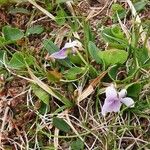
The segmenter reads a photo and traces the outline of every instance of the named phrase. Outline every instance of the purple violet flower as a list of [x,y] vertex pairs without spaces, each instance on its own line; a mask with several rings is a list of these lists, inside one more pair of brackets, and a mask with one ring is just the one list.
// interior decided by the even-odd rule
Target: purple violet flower
[[[70,49],[75,47],[76,45],[77,47],[77,42],[75,41],[67,43],[66,43],[63,48],[59,51],[52,54],[49,56],[55,59],[64,59],[69,55],[67,54],[71,51],[69,51]],[[73,49],[72,52],[74,52]]]
[[119,112],[120,110],[120,108],[123,102],[127,107],[134,107],[134,102],[132,98],[126,97],[127,93],[126,89],[123,89],[119,92],[117,92],[113,84],[111,86],[107,87],[105,93],[106,91],[106,98],[104,104],[102,108],[102,115],[105,116],[107,112]]

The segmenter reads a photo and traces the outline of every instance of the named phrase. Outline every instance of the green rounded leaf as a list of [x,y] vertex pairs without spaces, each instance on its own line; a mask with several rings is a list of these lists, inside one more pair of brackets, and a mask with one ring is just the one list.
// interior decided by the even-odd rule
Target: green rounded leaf
[[9,12],[11,14],[15,15],[19,13],[19,14],[23,14],[30,15],[30,11],[25,8],[21,7],[17,7],[13,8],[15,7],[10,7]]
[[51,54],[57,51],[59,51],[59,47],[58,49],[57,45],[54,44],[53,41],[52,41],[49,39],[45,39],[43,42],[43,47],[47,50],[49,54]]
[[99,55],[100,57],[103,61],[106,67],[107,66],[108,66],[116,64],[122,64],[127,60],[128,54],[126,51],[122,50],[114,49],[109,49],[111,50],[101,51]]
[[72,63],[77,65],[81,65],[82,63],[82,62],[81,58],[77,55],[69,55],[69,58]]
[[89,41],[88,46],[89,53],[94,60],[98,63],[101,64],[102,63],[101,59],[98,54],[100,51],[93,42]]
[[13,28],[9,26],[6,26],[2,28],[2,31],[4,35],[5,40],[8,41],[16,41],[20,39],[24,36],[24,33],[20,30],[17,28]]
[[79,68],[81,67],[73,67],[68,70],[66,72],[64,76],[65,78],[69,80],[73,80],[77,78],[77,76],[84,73],[85,69],[84,67]]
[[143,0],[141,1],[137,1],[139,2],[134,3],[134,7],[136,10],[136,11],[140,12],[139,11],[143,10],[148,3],[148,1],[146,0],[145,1]]
[[55,17],[55,21],[56,21],[58,25],[64,25],[66,21],[66,17],[67,15],[65,11],[61,8],[61,9],[56,12],[57,16]]
[[9,63],[8,62],[9,67],[16,68],[14,69],[26,68],[26,64],[27,62],[28,66],[32,65],[33,63],[34,65],[35,59],[32,55],[25,54],[21,52],[15,52],[12,57]]
[[79,139],[76,140],[71,143],[71,150],[83,150],[84,149],[84,145],[83,141],[82,141]]
[[40,25],[36,25],[32,26],[32,27],[27,29],[26,34],[27,36],[31,34],[39,34],[43,32],[44,30],[44,28]]
[[50,95],[45,91],[37,85],[33,84],[32,86],[32,90],[35,95],[42,101],[47,105],[49,104]]
[[54,117],[53,120],[53,125],[60,130],[66,132],[66,133],[70,131],[70,127],[62,118]]
[[109,70],[108,74],[111,79],[115,81],[116,79],[119,67],[119,66],[116,65],[114,66]]
[[113,4],[111,8],[113,12],[125,10],[124,9],[120,4],[115,4],[117,3]]
[[131,84],[127,86],[127,90],[128,96],[133,97],[138,97],[142,87],[143,86],[139,83],[131,83]]
[[119,49],[123,49],[127,47],[128,47],[128,41],[125,37],[124,34],[119,26],[113,25],[115,26],[109,27],[104,28],[101,32],[101,35],[104,40],[104,41],[108,42],[109,46],[113,48]]

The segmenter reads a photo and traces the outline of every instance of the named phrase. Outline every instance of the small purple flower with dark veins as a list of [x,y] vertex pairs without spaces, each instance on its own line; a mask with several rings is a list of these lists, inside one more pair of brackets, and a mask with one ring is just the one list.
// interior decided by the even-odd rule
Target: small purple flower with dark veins
[[75,41],[67,43],[66,43],[62,49],[61,50],[50,55],[51,58],[58,59],[65,59],[68,55],[70,52],[71,47],[72,49],[72,53],[74,53],[73,49],[76,45],[77,47],[77,42]]
[[107,112],[119,112],[120,110],[120,108],[123,102],[127,107],[134,107],[134,102],[132,98],[126,97],[127,93],[126,89],[123,89],[119,92],[117,92],[113,84],[111,86],[107,87],[105,92],[106,94],[106,98],[104,104],[102,108],[102,115],[105,116]]

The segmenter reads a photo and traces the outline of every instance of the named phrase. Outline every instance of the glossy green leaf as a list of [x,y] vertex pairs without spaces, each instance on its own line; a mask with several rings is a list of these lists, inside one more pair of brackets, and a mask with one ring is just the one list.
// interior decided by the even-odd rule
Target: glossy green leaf
[[40,103],[40,107],[38,111],[39,113],[43,115],[48,112],[50,111],[50,104],[48,102],[47,104],[42,101]]
[[41,34],[44,30],[43,26],[39,25],[35,25],[27,29],[26,34],[27,36],[31,34]]
[[59,50],[59,48],[57,47],[58,46],[54,44],[51,40],[47,39],[46,38],[43,42],[43,46],[49,53],[50,54],[51,54]]
[[143,10],[148,2],[147,0],[142,0],[140,1],[139,1],[135,3],[134,4],[134,8],[137,10],[135,11],[139,11]]
[[92,31],[92,30],[88,22],[84,22],[84,41],[85,49],[88,49],[88,44],[90,41],[94,42],[94,38],[95,39],[93,34]]
[[111,28],[111,32],[113,35],[114,37],[124,40],[122,39],[126,39],[125,38],[124,34],[119,26],[116,25]]
[[103,61],[106,66],[108,66],[116,64],[122,64],[127,60],[128,54],[126,51],[122,50],[114,49],[109,49],[111,50],[101,51],[101,52],[99,56],[100,56],[100,57]]
[[28,66],[33,65],[35,61],[35,58],[31,55],[25,54],[21,52],[15,52],[12,57],[8,65],[10,65],[8,66],[16,69],[25,68],[26,68],[26,64],[27,62]]
[[65,73],[64,77],[69,80],[73,80],[77,78],[77,74],[78,75],[82,74],[85,70],[85,68],[81,67],[82,68],[78,67],[73,67],[71,68],[65,72]]
[[24,34],[21,30],[17,28],[13,28],[9,26],[4,26],[2,29],[2,31],[4,35],[5,40],[8,41],[16,41],[21,39],[22,37],[23,39]]
[[56,12],[57,17],[56,15],[55,20],[56,18],[55,22],[56,21],[58,25],[63,25],[66,21],[66,17],[67,15],[63,9],[62,8]]
[[49,12],[52,11],[55,6],[55,4],[52,0],[52,3],[51,0],[44,0],[45,6],[47,11],[48,9]]
[[102,63],[101,59],[98,54],[100,51],[93,42],[90,41],[88,45],[88,48],[90,56],[91,56],[96,62],[101,64]]
[[[145,101],[142,99],[139,100],[137,99],[135,100],[138,100],[138,101],[135,106],[132,110],[132,112],[133,112],[137,115],[138,113],[138,117],[140,115],[141,116],[142,114],[145,118],[146,116],[148,120],[149,119],[149,115],[150,105],[149,101]],[[147,115],[148,116],[145,115],[146,113]]]
[[108,27],[104,28],[101,33],[101,35],[104,40],[104,41],[108,42],[111,47],[115,48],[120,49],[128,47],[128,41],[124,36],[123,32],[121,31],[120,27],[116,26],[114,26],[110,28]]
[[54,117],[53,120],[53,125],[60,130],[66,132],[66,133],[70,132],[70,127],[62,118]]
[[116,80],[117,72],[118,74],[118,68],[120,68],[116,65],[117,66],[114,66],[110,69],[108,73],[109,77],[113,80]]
[[116,4],[112,4],[111,8],[113,12],[125,10],[124,9],[120,4],[114,3]]
[[14,8],[14,6],[12,9],[12,6],[9,10],[9,13],[12,14],[17,14],[18,13],[30,15],[30,11],[22,7],[18,7]]
[[82,141],[79,139],[76,140],[71,143],[71,150],[84,150],[84,145],[83,141]]
[[47,105],[49,104],[50,95],[48,93],[38,86],[34,84],[32,86],[32,90],[33,92],[39,99],[40,100],[43,102]]
[[128,96],[133,97],[138,97],[142,87],[143,86],[139,83],[131,83],[131,84],[127,86],[127,90]]
[[89,65],[89,71],[88,69],[89,75],[91,78],[95,78],[99,75],[98,72],[100,70],[98,70],[94,67],[91,65]]
[[61,102],[66,105],[67,108],[71,108],[75,105],[74,104],[71,100],[67,98],[62,94],[56,90],[54,91],[53,89],[53,91],[57,97],[59,97]]
[[113,13],[113,14],[112,18],[114,22],[117,22],[118,20],[117,13],[120,19],[123,19],[126,15],[126,11],[120,4],[114,3],[116,4],[113,4],[111,8]]
[[72,63],[77,65],[81,65],[82,63],[82,62],[81,58],[77,55],[69,55],[69,58]]
[[0,46],[1,46],[5,45],[5,41],[4,37],[1,37],[0,35]]
[[143,47],[139,48],[134,48],[133,51],[135,51],[135,54],[139,64],[141,67],[147,67],[145,68],[150,67],[150,57],[148,53],[148,49]]

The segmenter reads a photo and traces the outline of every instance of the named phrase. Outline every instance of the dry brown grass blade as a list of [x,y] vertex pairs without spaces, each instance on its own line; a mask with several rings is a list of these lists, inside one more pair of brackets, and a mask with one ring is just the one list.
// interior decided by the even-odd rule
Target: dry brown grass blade
[[35,6],[37,8],[42,12],[53,20],[55,20],[55,17],[50,13],[46,10],[40,6],[33,0],[28,0],[28,2]]
[[73,124],[72,124],[68,114],[68,110],[66,110],[65,113],[66,120],[65,120],[72,130],[78,137],[78,139],[79,137],[81,141],[83,141],[88,150],[89,150],[89,148],[87,144],[85,143],[83,137],[82,139],[82,135],[81,137],[80,135],[76,129],[75,128]]
[[77,103],[81,102],[83,100],[89,96],[91,94],[93,94],[91,93],[95,90],[94,89],[98,84],[99,82],[100,84],[101,79],[105,76],[108,71],[105,71],[102,73],[90,83],[90,85],[80,94],[82,95],[79,95],[78,99],[77,97]]
[[122,22],[120,19],[118,14],[117,13],[117,17],[120,25],[127,38],[130,44],[130,41],[131,43],[130,36],[129,32],[127,28]]
[[[75,36],[74,37],[80,40],[81,39],[78,33],[76,32],[71,33]],[[83,50],[82,43],[78,41],[77,41],[79,49],[79,50]]]
[[59,100],[61,100],[52,90],[51,88],[44,83],[38,78],[36,77],[30,69],[28,66],[28,71],[35,84],[37,84],[39,86],[48,93],[54,97]]
[[7,118],[8,113],[9,111],[9,107],[6,107],[2,121],[0,132],[0,145],[2,145],[2,135],[4,134],[2,134],[4,131],[5,126]]
[[[126,1],[128,4],[131,10],[133,16],[136,17],[135,21],[140,24],[141,24],[141,20],[139,16],[140,15],[137,15],[136,9],[134,7],[133,2],[132,4],[131,0],[126,0]],[[144,43],[146,39],[146,34],[143,29],[142,25],[140,25],[140,28],[141,38],[143,42]],[[146,43],[146,46],[150,54],[150,46],[148,40]]]
[[72,5],[74,2],[71,0],[72,1],[67,1],[66,4],[68,8],[72,15],[73,16],[75,16],[75,13],[73,8]]
[[59,30],[54,42],[58,47],[60,47],[67,32],[68,32],[68,28],[65,27],[67,26],[63,26],[63,27],[59,29],[61,30]]
[[59,129],[55,128],[54,133],[55,137],[54,138],[54,144],[55,150],[59,149],[58,148],[58,144],[59,146],[58,142],[59,144],[58,139],[59,133]]
[[[71,6],[75,4],[74,3],[72,0],[71,1],[67,1],[66,4],[66,5],[68,9],[74,18],[75,17],[77,16],[76,15],[73,7]],[[82,25],[82,23],[76,18],[78,23],[80,24],[81,27]]]
[[108,2],[107,0],[105,4],[99,11],[95,10],[91,10],[89,14],[88,15],[85,20],[87,21],[100,14],[108,5],[109,0]]
[[[74,2],[72,1],[67,1],[66,4],[68,9],[72,15],[74,17],[78,20],[77,21],[82,28],[82,23],[80,22],[76,16],[75,12],[72,6],[73,4],[74,6]],[[76,32],[71,33],[73,34],[75,38],[80,39],[80,37],[78,33]],[[82,45],[78,40],[77,42],[80,50],[84,49],[83,48]],[[70,26],[69,25],[69,27],[70,27]]]

